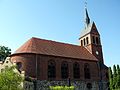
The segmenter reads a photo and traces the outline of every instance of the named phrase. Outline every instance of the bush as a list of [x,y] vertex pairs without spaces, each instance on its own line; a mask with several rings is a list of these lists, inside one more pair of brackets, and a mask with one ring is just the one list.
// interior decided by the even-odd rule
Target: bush
[[69,86],[71,87],[67,86],[50,86],[50,88],[49,86],[50,90],[74,90],[75,89],[74,86]]

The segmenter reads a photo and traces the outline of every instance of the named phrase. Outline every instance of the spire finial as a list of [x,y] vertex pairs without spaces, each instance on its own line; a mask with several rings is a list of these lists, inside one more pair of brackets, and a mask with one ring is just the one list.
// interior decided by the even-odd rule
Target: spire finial
[[90,20],[87,9],[87,0],[85,0],[85,25],[88,26],[90,22]]
[[87,0],[85,0],[85,8],[87,8]]

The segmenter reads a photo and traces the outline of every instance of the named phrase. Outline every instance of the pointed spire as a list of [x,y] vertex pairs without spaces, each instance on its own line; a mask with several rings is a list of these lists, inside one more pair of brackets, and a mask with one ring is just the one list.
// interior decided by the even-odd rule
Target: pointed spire
[[89,26],[90,20],[87,9],[87,0],[85,0],[85,25],[87,28],[88,24]]
[[85,22],[86,26],[88,26],[90,22],[90,19],[88,13],[87,8],[85,8]]

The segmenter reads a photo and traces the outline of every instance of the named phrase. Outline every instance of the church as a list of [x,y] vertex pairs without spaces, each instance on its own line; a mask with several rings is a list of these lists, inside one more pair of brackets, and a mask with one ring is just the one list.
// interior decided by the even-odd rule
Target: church
[[19,48],[10,56],[11,60],[11,62],[16,62],[18,66],[19,71],[25,71],[25,76],[28,77],[34,78],[37,82],[37,90],[44,90],[43,87],[53,86],[58,85],[68,85],[68,80],[69,82],[69,83],[77,88],[76,90],[108,90],[108,68],[104,63],[102,48],[101,42],[100,35],[96,26],[95,22],[91,22],[88,13],[87,8],[85,8],[85,26],[80,35],[79,41],[79,45],[75,45],[66,43],[49,40],[42,39],[33,37],[30,39]]

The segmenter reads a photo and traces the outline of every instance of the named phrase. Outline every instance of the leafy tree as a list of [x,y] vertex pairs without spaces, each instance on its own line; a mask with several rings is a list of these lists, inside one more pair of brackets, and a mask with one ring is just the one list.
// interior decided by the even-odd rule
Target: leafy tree
[[9,56],[11,53],[11,49],[9,49],[9,48],[4,46],[0,46],[0,60],[5,60],[5,58]]
[[0,90],[22,90],[21,86],[21,82],[23,82],[23,79],[21,75],[17,72],[15,72],[15,66],[11,66],[13,67],[8,67],[3,70],[0,74]]
[[109,82],[110,82],[109,86],[111,90],[113,89],[113,76],[112,71],[110,66],[109,69]]
[[117,70],[115,65],[113,65],[113,68],[114,76],[117,76]]
[[120,89],[120,68],[118,64],[117,67],[117,75],[116,88],[119,89]]
[[117,74],[120,75],[120,68],[118,64],[117,67]]
[[118,64],[116,68],[115,64],[113,67],[113,72],[111,68],[109,68],[109,80],[110,86],[110,90],[120,90],[120,68]]
[[113,89],[117,88],[116,87],[117,75],[117,70],[115,65],[113,65],[113,74],[114,72],[113,77]]

